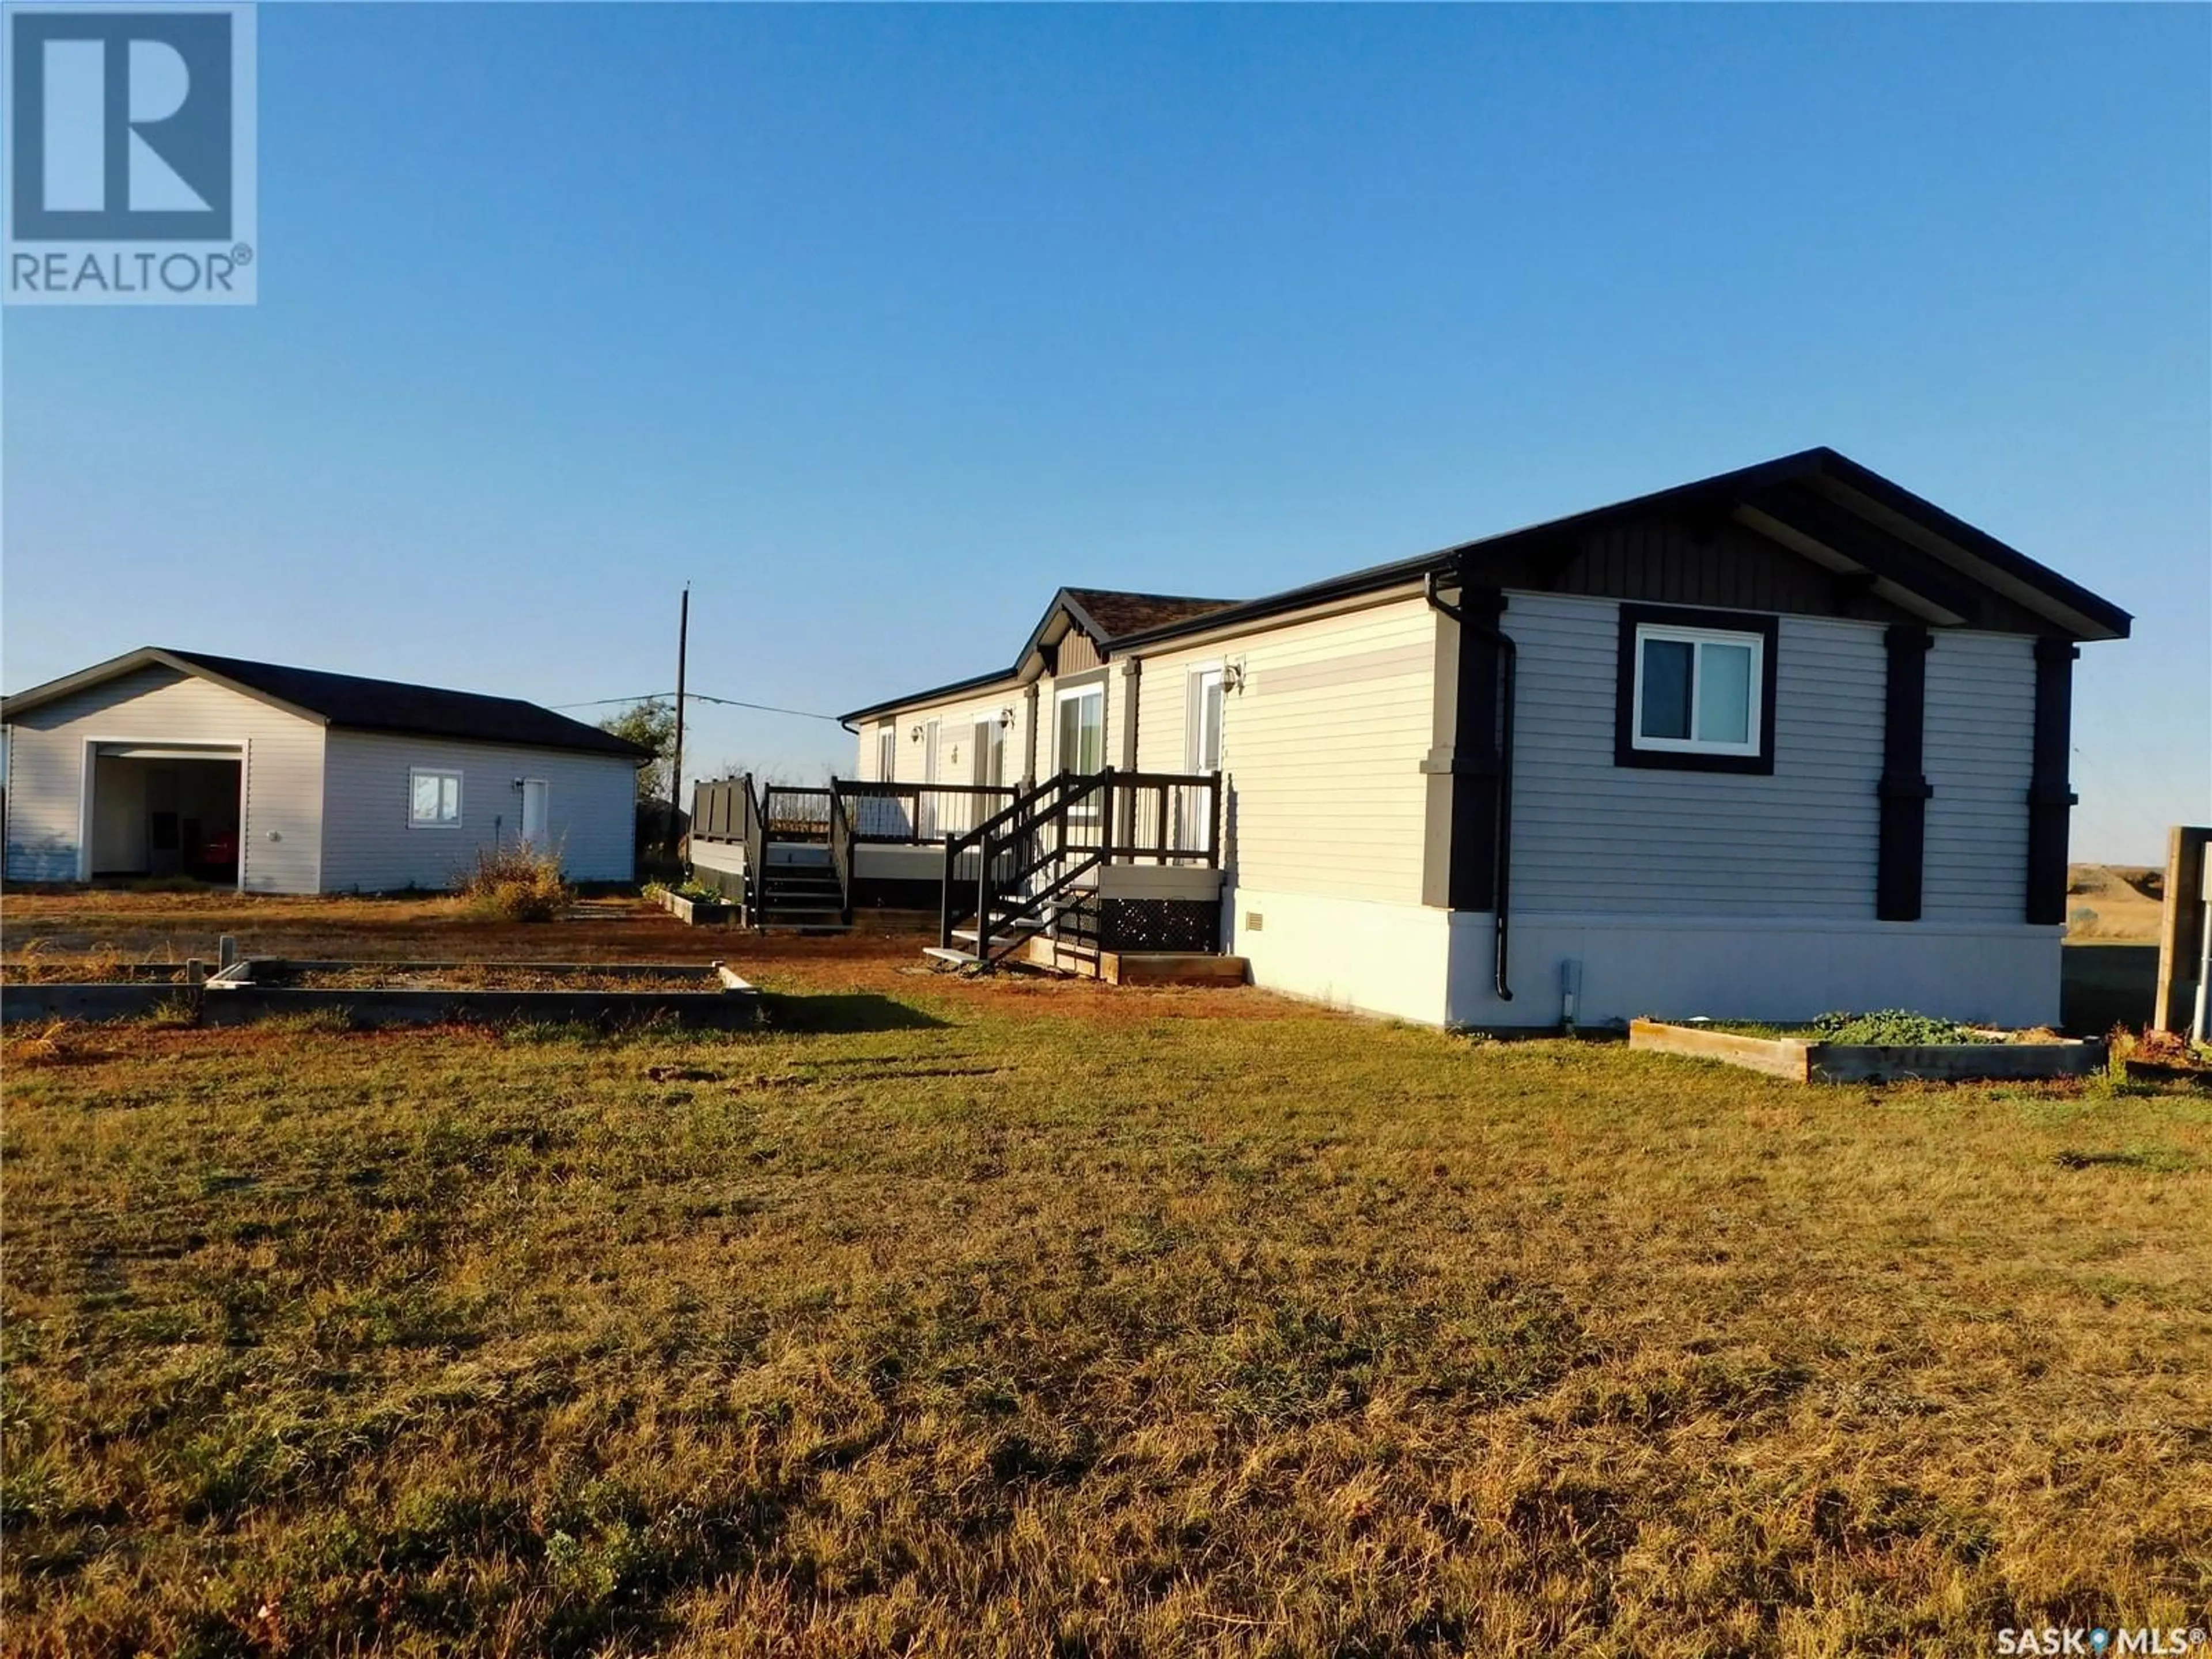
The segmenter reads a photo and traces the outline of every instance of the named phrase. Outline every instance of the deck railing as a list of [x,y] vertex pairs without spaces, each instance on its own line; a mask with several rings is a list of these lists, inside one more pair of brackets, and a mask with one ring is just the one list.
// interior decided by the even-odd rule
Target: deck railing
[[975,825],[1012,801],[1017,792],[1010,787],[972,784],[931,784],[838,779],[831,785],[851,818],[854,842],[862,844],[921,846],[935,844],[970,832]]
[[693,841],[739,845],[744,849],[744,872],[739,898],[742,919],[750,926],[757,918],[761,874],[765,860],[767,825],[750,774],[695,784],[690,835]]
[[1092,872],[1105,864],[1140,862],[1218,868],[1221,863],[1221,775],[1149,773],[1106,769],[1096,774],[1060,773],[1020,796],[966,833],[945,838],[939,942],[950,946],[956,927],[966,920],[975,931],[975,957],[987,963],[1019,942],[1018,928],[1026,921],[1079,906]]

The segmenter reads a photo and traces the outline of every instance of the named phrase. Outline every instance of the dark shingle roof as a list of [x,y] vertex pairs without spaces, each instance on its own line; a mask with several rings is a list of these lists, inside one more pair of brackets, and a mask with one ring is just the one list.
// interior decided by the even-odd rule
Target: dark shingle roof
[[575,750],[645,758],[647,751],[637,744],[579,720],[521,700],[170,649],[165,653],[213,677],[322,717],[333,726],[529,746]]
[[1062,592],[1109,640],[1149,629],[1174,625],[1237,604],[1234,600],[1068,587]]
[[649,757],[644,748],[589,725],[525,701],[160,647],[145,647],[69,676],[27,689],[0,702],[0,717],[10,719],[84,688],[152,665],[197,675],[335,726],[621,756],[636,761]]

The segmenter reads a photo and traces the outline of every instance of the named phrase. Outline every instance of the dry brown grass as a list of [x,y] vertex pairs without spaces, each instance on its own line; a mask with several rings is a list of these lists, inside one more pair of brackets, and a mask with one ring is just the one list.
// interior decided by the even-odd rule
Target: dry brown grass
[[487,921],[540,923],[551,922],[566,914],[574,901],[574,891],[564,877],[559,854],[520,842],[477,848],[473,862],[455,884],[465,915]]
[[[527,938],[549,958],[724,957],[783,997],[764,1036],[708,1039],[52,1029],[42,1057],[8,1055],[4,1596],[11,1652],[1985,1652],[2002,1623],[2187,1620],[2212,1598],[2212,1113],[2198,1100],[2129,1089],[1795,1091],[1749,1076],[1558,1043],[1492,1047],[1337,1018],[1249,992],[1121,991],[1038,981],[952,981],[915,970],[909,941],[750,939],[609,906],[607,921],[489,928],[400,902],[244,901],[251,949],[301,955],[504,955]],[[106,949],[81,903],[42,918]],[[139,908],[132,929],[208,923]]]
[[[1636,1654],[1986,1653],[2006,1623],[2189,1623],[2212,1592],[2212,1104],[2115,1085],[1814,1091],[1605,1046],[1489,1045],[1331,1016],[1259,994],[944,980],[912,970],[911,942],[726,939],[618,911],[615,921],[539,928],[554,956],[722,956],[779,996],[765,1033],[711,1036],[248,1030],[48,1033],[76,1063],[10,1066],[5,1132],[6,1645],[12,1653]],[[501,931],[373,911],[364,940],[421,958]]]

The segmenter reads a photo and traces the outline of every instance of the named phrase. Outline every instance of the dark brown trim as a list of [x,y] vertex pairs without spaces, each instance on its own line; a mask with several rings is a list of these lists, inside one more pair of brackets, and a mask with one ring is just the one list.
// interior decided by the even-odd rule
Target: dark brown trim
[[1121,737],[1122,766],[1133,773],[1138,768],[1138,713],[1140,704],[1139,684],[1142,659],[1133,656],[1121,659],[1121,672],[1125,684],[1123,696],[1124,719]]
[[1934,643],[1928,629],[1911,624],[1894,624],[1886,630],[1887,664],[1883,771],[1878,783],[1879,824],[1875,915],[1881,921],[1915,921],[1922,917],[1926,803],[1934,792],[1924,775],[1924,726],[1927,654]]
[[[1778,644],[1778,618],[1758,613],[1624,603],[1620,608],[1617,659],[1614,764],[1629,768],[1765,775],[1774,772]],[[1638,749],[1633,741],[1637,664],[1636,635],[1639,625],[1683,627],[1757,635],[1763,639],[1759,752],[1754,756],[1716,755]]]
[[1458,629],[1453,747],[1446,759],[1450,793],[1446,903],[1453,910],[1486,912],[1495,905],[1500,822],[1498,782],[1503,760],[1499,742],[1500,647],[1494,633],[1505,609],[1505,599],[1498,590],[1468,587],[1460,592],[1455,608],[1467,621],[1483,627],[1462,625]]
[[2063,640],[2040,640],[2036,642],[2033,763],[2027,799],[2027,831],[2026,922],[2037,925],[2062,925],[2066,918],[2069,810],[2077,799],[2070,789],[2069,772],[2072,665],[2079,649]]
[[1986,600],[1942,571],[1933,558],[1899,538],[1877,531],[1860,519],[1799,485],[1786,484],[1749,498],[1745,505],[1858,565],[1870,575],[1887,580],[1967,626],[1987,626],[1990,621]]

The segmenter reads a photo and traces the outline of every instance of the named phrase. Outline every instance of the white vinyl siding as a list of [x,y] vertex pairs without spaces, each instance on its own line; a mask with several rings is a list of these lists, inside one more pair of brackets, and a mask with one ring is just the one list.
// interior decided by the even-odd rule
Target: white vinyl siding
[[1620,768],[1613,763],[1620,607],[1613,601],[1513,592],[1501,624],[1520,647],[1511,885],[1514,911],[1847,917],[1873,916],[1887,661],[1881,625],[1795,616],[1778,619],[1773,775]]
[[[523,797],[516,780],[541,779],[549,785],[549,838],[571,880],[627,882],[634,877],[636,768],[627,757],[392,734],[332,730],[325,769],[323,884],[330,891],[447,888],[474,859],[477,848],[520,838]],[[424,770],[459,772],[462,777],[459,829],[421,830],[410,826],[412,778]]]
[[151,665],[46,703],[9,722],[5,870],[11,881],[68,881],[77,879],[85,744],[93,740],[152,739],[195,744],[244,743],[247,749],[246,806],[239,833],[244,889],[249,892],[305,893],[318,890],[325,735],[322,726],[197,677]]
[[1437,617],[1418,596],[1146,659],[1140,681],[1139,759],[1145,769],[1179,772],[1184,766],[1190,670],[1226,661],[1242,665],[1243,688],[1225,696],[1222,724],[1222,763],[1233,828],[1230,846],[1239,886],[1262,890],[1420,904],[1427,781],[1419,767],[1432,744],[1431,698]]
[[2026,905],[2027,799],[2033,769],[2034,642],[2025,637],[1936,630],[1927,667],[1923,766],[1935,794],[1926,805],[1923,915],[1928,920],[2023,922]]
[[[975,781],[978,759],[975,729],[979,723],[999,723],[1005,711],[1012,709],[1014,721],[1002,730],[1006,785],[1018,783],[1024,751],[1025,687],[1010,684],[990,693],[914,708],[862,726],[861,775],[882,781],[918,784],[925,781],[927,748],[926,728],[932,720],[939,723],[938,782],[967,784]],[[891,732],[892,770],[883,772],[879,733],[887,728]],[[1049,754],[1039,754],[1039,766],[1045,765]]]

